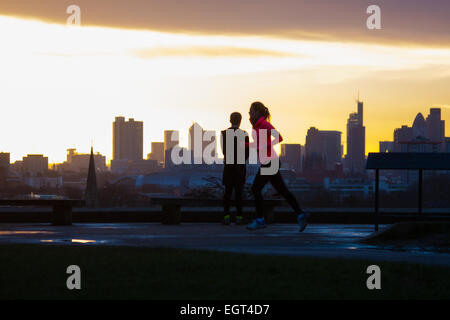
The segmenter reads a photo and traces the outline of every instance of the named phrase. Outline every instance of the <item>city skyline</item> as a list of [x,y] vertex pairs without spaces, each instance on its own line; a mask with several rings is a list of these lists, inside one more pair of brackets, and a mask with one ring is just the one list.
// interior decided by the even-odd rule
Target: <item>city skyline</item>
[[[196,125],[203,133],[208,131],[220,133],[220,129],[214,130],[206,130],[196,122],[192,123],[188,130],[187,139],[179,139],[178,142],[170,140],[173,132],[177,132],[179,137],[185,136],[178,130],[164,130],[162,141],[143,141],[142,138],[143,125],[144,121],[137,121],[131,117],[127,122],[125,117],[121,116],[116,116],[113,122],[112,139],[112,150],[117,149],[119,145],[114,133],[118,128],[118,121],[128,126],[132,126],[128,130],[137,131],[133,133],[127,131],[126,138],[128,140],[132,139],[132,136],[137,134],[138,140],[130,151],[130,157],[124,156],[115,160],[129,160],[133,161],[146,159],[155,160],[165,163],[164,157],[166,148],[169,152],[176,144],[190,152],[193,137],[188,135],[193,133],[193,129]],[[336,130],[319,130],[311,125],[305,135],[305,142],[301,143],[297,141],[280,143],[276,148],[278,155],[283,156],[283,146],[296,145],[306,147],[308,140],[308,136],[312,131],[324,134],[338,134],[339,145],[342,151],[335,151],[339,153],[342,164],[349,160],[346,159],[347,154],[343,152],[347,143],[347,140],[342,140],[341,136],[349,135],[348,131],[343,132]],[[412,127],[408,127],[408,122],[396,128],[392,132],[392,140],[396,140],[397,132],[402,129],[407,129],[412,130],[416,124],[418,120],[424,119],[422,112],[418,112],[411,123]],[[393,149],[393,143],[386,140],[378,140],[377,151],[366,151],[366,155],[370,152],[390,152],[397,151]],[[357,112],[351,113],[347,122],[355,120],[358,123],[362,123],[363,101],[356,100],[358,109]],[[441,133],[447,132],[445,128],[445,119],[440,118],[442,109],[438,108],[430,108],[430,114],[427,118],[427,122],[434,109],[439,112],[438,122],[443,124],[440,128],[441,139],[445,139],[446,135]],[[15,161],[22,161],[24,157],[33,156],[46,156],[46,153],[27,153],[17,160],[12,159],[9,151],[0,149],[0,154],[8,154],[11,164]],[[145,150],[146,145],[153,147],[160,145],[160,150],[149,150],[161,153],[157,158],[152,159],[152,152],[144,153],[140,145],[141,143]],[[53,164],[62,164],[70,158],[70,154],[76,153],[77,148],[66,148],[65,159],[60,162],[54,162],[48,161],[49,166]],[[114,158],[109,158],[95,148],[96,155],[101,156],[105,159],[105,163],[109,165]],[[222,158],[222,153],[219,146],[216,145],[217,157]],[[442,150],[446,150],[445,142],[442,142]],[[136,157],[136,154],[142,154],[142,158]],[[87,156],[91,153],[86,152],[82,155]],[[93,148],[92,141],[90,148]],[[413,135],[411,130],[411,140]],[[424,121],[423,126],[426,126]],[[182,141],[186,142],[183,145]]]
[[[286,14],[312,15],[316,19],[330,17],[318,24],[310,19],[283,22],[275,15],[281,30],[275,30],[272,22],[265,25],[258,21],[242,24],[242,32],[224,24],[227,16],[233,18],[233,13],[225,11],[219,15],[220,26],[206,19],[196,25],[188,2],[180,2],[178,9],[185,10],[185,28],[178,27],[179,19],[171,19],[164,2],[151,0],[167,17],[165,27],[158,21],[150,21],[148,25],[133,24],[127,16],[137,14],[143,2],[130,1],[120,20],[113,21],[120,10],[114,7],[100,16],[109,21],[96,21],[93,12],[103,9],[99,2],[80,1],[82,20],[80,29],[69,28],[65,24],[67,17],[65,2],[44,0],[48,4],[30,14],[20,1],[4,1],[0,6],[0,30],[15,30],[3,35],[0,56],[0,103],[8,119],[0,128],[0,136],[10,138],[1,140],[0,151],[10,152],[12,161],[21,159],[24,154],[45,154],[51,163],[64,161],[66,148],[88,152],[93,139],[94,148],[112,160],[110,121],[102,121],[120,115],[141,120],[147,124],[144,130],[144,154],[149,154],[152,141],[163,141],[163,130],[174,128],[180,131],[180,145],[188,146],[187,131],[193,120],[216,132],[227,127],[229,114],[236,110],[243,114],[242,128],[249,131],[251,127],[247,115],[250,102],[260,100],[270,108],[274,124],[288,143],[304,143],[307,130],[312,126],[325,130],[336,130],[344,133],[348,114],[354,111],[354,99],[359,89],[365,105],[366,153],[378,151],[379,141],[392,141],[392,131],[420,112],[425,113],[431,107],[442,107],[442,120],[450,121],[450,42],[448,38],[448,24],[439,12],[417,11],[412,20],[408,14],[409,5],[399,10],[386,2],[382,2],[383,30],[367,30],[364,4],[342,3],[344,15],[331,15],[336,6],[330,1],[325,7],[301,1],[288,1],[278,8]],[[197,8],[200,15],[206,17],[208,11]],[[431,38],[422,25],[433,30]],[[242,16],[237,16],[238,22],[247,20]],[[249,8],[243,5],[242,10],[248,13]],[[342,141],[346,153],[346,137]],[[415,25],[414,21],[430,22]],[[209,10],[219,2],[213,1]],[[449,127],[444,135],[450,136]]]

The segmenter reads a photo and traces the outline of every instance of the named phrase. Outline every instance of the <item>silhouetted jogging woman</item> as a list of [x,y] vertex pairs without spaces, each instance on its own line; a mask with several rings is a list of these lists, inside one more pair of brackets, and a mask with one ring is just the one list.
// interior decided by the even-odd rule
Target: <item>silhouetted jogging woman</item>
[[[250,230],[254,230],[266,227],[263,212],[263,201],[262,190],[269,181],[278,193],[283,196],[298,215],[296,220],[299,224],[301,233],[305,229],[307,222],[306,223],[307,214],[302,210],[293,194],[288,190],[279,170],[280,165],[278,156],[272,147],[283,140],[281,136],[270,122],[270,113],[267,107],[261,102],[255,102],[251,104],[249,113],[251,122],[253,126],[253,134],[254,140],[253,144],[256,144],[258,158],[258,162],[261,163],[253,184],[252,189],[255,198],[257,218],[246,227]],[[261,167],[266,172],[261,172]]]

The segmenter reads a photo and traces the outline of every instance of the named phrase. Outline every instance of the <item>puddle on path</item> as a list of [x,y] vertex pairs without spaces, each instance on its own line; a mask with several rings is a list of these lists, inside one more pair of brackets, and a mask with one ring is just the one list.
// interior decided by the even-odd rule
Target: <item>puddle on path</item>
[[42,234],[53,234],[56,232],[46,231],[29,231],[21,230],[17,230],[15,231],[0,231],[0,236],[5,235],[25,235]]
[[39,240],[39,242],[44,243],[57,243],[76,244],[105,244],[110,242],[111,241],[103,240],[96,240],[78,239],[48,239],[44,240]]

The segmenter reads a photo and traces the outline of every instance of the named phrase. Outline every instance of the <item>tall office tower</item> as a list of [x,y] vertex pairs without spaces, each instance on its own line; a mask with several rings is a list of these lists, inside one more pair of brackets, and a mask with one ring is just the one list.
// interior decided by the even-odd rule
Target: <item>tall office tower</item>
[[334,170],[337,163],[341,163],[342,154],[341,137],[341,132],[337,131],[325,131],[319,130],[312,126],[308,131],[306,138],[305,149],[305,161],[304,170]]
[[445,120],[441,120],[441,108],[430,108],[430,113],[427,117],[425,122],[426,124],[426,137],[433,142],[442,142],[438,147],[438,152],[445,152]]
[[[173,162],[172,163],[171,156],[171,152],[172,148],[173,148],[179,144],[179,132],[176,130],[165,130],[164,133],[164,167],[167,168],[171,166]],[[177,138],[174,137],[176,136]]]
[[286,165],[286,167],[290,169],[295,171],[296,173],[300,173],[301,171],[301,145],[299,144],[281,144],[281,150],[280,159],[283,166]]
[[151,152],[149,160],[155,160],[159,162],[164,162],[164,142],[152,142],[151,145]]
[[342,150],[341,137],[342,133],[338,131],[321,131],[323,141],[324,145],[325,161],[325,168],[328,170],[334,170],[337,164],[342,162]]
[[128,119],[130,120],[126,122],[124,117],[116,117],[113,123],[113,160],[130,160],[134,161],[143,159],[143,121],[136,121],[132,118]]
[[416,116],[415,120],[414,120],[412,128],[413,134],[413,139],[426,139],[426,135],[427,135],[426,131],[427,131],[426,127],[426,123],[424,118],[422,114],[419,112]]
[[357,103],[358,113],[351,113],[347,122],[347,145],[346,166],[348,170],[352,173],[361,173],[365,172],[365,128],[363,125],[363,102],[358,100]]
[[410,141],[412,141],[414,135],[413,128],[406,125],[402,125],[402,127],[394,130],[394,151],[397,152],[402,152],[401,147],[401,142]]
[[3,174],[5,178],[6,177],[7,177],[9,173],[10,169],[10,153],[5,153],[1,152],[0,155],[0,176],[1,178]]
[[204,153],[207,147],[208,156],[213,162],[217,157],[217,141],[216,132],[213,130],[205,130],[197,123],[195,121],[189,129],[189,137],[188,150],[191,154],[192,163],[197,164],[205,164]]

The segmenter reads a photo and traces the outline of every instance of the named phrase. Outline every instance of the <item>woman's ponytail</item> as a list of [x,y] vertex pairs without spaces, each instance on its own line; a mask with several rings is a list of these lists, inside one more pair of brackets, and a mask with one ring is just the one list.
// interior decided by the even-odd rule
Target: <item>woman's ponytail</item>
[[259,102],[253,102],[250,108],[256,111],[262,116],[269,121],[270,121],[271,116],[269,111],[267,107],[262,103],[258,101]]

